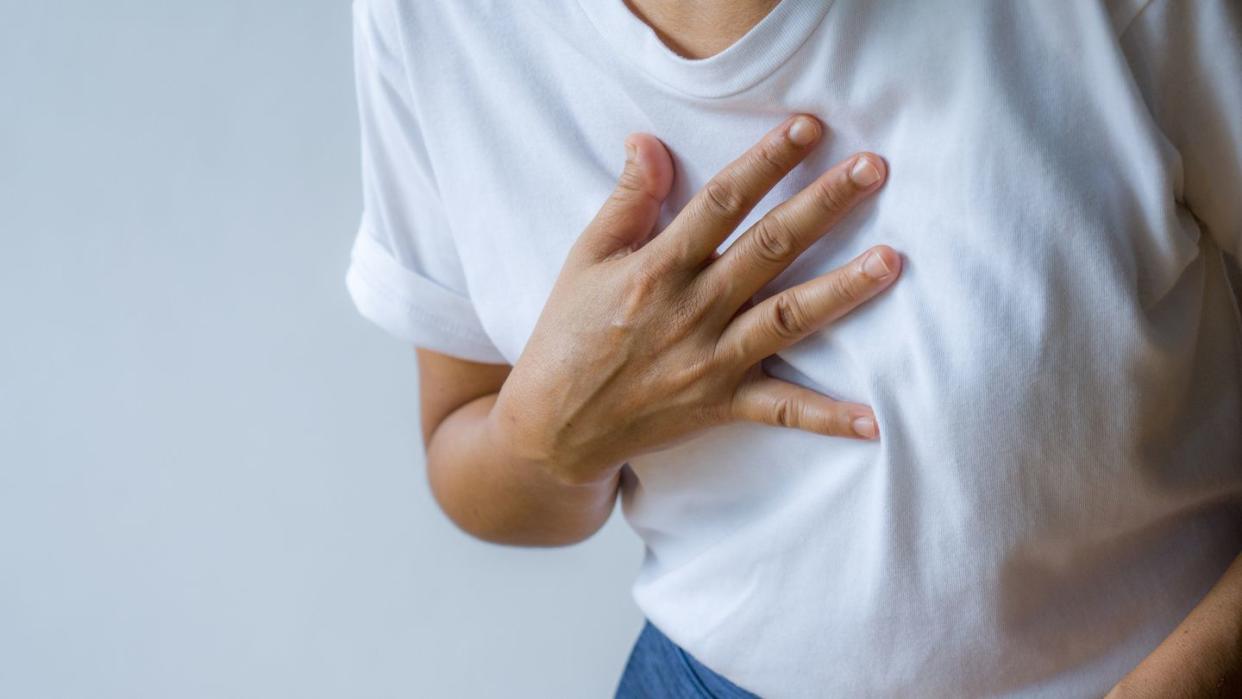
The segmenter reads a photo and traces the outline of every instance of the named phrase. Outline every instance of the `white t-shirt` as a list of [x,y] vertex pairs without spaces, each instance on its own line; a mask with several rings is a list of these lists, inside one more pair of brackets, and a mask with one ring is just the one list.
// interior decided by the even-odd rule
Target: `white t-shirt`
[[874,408],[883,437],[870,443],[748,423],[717,427],[666,451],[633,459],[623,470],[622,511],[647,548],[633,594],[643,613],[675,642],[723,676],[762,696],[1099,696],[1140,661],[1182,620],[1242,549],[1242,326],[1221,253],[1242,254],[1242,4],[1234,0],[1107,0],[1052,2],[785,0],[728,50],[705,60],[684,60],[618,0],[475,1],[356,0],[357,66],[364,157],[365,211],[346,281],[360,312],[405,341],[473,360],[512,363],[519,357],[570,246],[615,186],[627,133],[644,130],[662,139],[674,156],[677,178],[659,225],[665,226],[706,180],[791,112],[815,113],[829,129],[824,142],[758,206],[729,241],[832,164],[863,148],[885,156],[890,170],[886,185],[765,289],[761,297],[834,268],[873,244],[887,243],[903,254],[904,270],[889,291],[764,364],[769,373]]

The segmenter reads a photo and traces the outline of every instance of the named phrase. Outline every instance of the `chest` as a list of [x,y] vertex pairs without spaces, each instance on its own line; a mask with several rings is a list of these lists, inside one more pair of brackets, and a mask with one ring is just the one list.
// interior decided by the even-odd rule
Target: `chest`
[[632,131],[652,132],[666,144],[675,163],[676,177],[659,226],[667,224],[711,176],[792,111],[816,114],[829,129],[825,142],[761,202],[724,245],[831,165],[862,148],[880,153],[888,161],[890,176],[885,188],[769,284],[761,296],[828,271],[876,242],[892,245],[907,257],[906,293],[925,295],[927,313],[958,313],[988,298],[988,313],[1020,313],[1023,306],[1068,298],[1087,290],[1143,308],[1161,298],[1197,253],[1197,231],[1177,204],[1177,156],[1159,139],[1108,40],[1090,36],[1091,22],[1055,22],[1040,14],[1016,18],[980,10],[950,25],[933,17],[934,8],[897,13],[892,7],[856,18],[868,26],[868,42],[851,39],[849,12],[863,12],[844,1],[806,47],[759,86],[732,98],[709,100],[682,97],[621,66],[589,54],[570,66],[571,48],[521,57],[539,79],[492,75],[490,92],[440,91],[433,96],[453,117],[432,125],[437,172],[473,300],[489,335],[511,362],[521,353],[571,244],[612,190],[623,160],[622,141]]

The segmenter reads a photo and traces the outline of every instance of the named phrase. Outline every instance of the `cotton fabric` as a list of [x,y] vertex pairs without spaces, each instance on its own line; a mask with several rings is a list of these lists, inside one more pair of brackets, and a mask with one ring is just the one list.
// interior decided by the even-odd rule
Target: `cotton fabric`
[[889,244],[903,255],[903,271],[890,290],[763,364],[768,373],[874,409],[882,438],[869,443],[747,423],[717,427],[673,448],[632,459],[622,471],[622,510],[647,551],[633,590],[638,607],[677,645],[732,682],[761,696],[1099,696],[1144,658],[1185,616],[1242,550],[1242,326],[1222,256],[1242,254],[1242,4],[1232,0],[1104,0],[1065,2],[784,0],[730,49],[702,61],[679,57],[620,0],[474,1],[354,0],[365,210],[346,280],[361,313],[406,342],[475,361],[516,363],[569,248],[616,184],[627,133],[644,130],[662,139],[674,157],[677,175],[658,227],[664,227],[705,181],[793,111],[815,114],[828,128],[823,144],[768,195],[722,247],[833,164],[862,149],[885,156],[890,176],[882,189],[770,284],[755,299],[830,271],[875,243]]

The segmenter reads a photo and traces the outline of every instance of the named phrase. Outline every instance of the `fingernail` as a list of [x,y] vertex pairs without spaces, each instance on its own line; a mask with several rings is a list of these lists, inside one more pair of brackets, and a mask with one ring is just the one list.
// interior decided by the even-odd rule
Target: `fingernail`
[[880,171],[868,156],[860,156],[850,171],[849,174],[850,179],[857,185],[861,187],[868,187],[877,182],[880,178]]
[[881,255],[875,251],[871,251],[864,259],[862,265],[862,270],[866,276],[874,280],[880,280],[888,276],[891,271]]
[[814,141],[817,135],[817,128],[811,119],[807,117],[798,117],[793,122],[788,129],[787,134],[790,141],[796,145],[800,146],[804,146],[808,145]]
[[870,439],[874,439],[877,433],[874,419],[867,416],[862,416],[854,419],[851,424],[853,429],[857,435]]
[[628,141],[625,143],[626,153],[626,163],[632,163],[635,159],[637,152],[637,150],[633,143]]

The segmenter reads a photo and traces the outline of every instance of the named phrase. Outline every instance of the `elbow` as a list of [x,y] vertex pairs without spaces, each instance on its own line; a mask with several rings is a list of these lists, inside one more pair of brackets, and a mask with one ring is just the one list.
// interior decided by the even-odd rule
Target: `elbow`
[[458,530],[475,539],[493,544],[517,547],[567,547],[587,540],[602,528],[611,514],[615,500],[615,490],[611,499],[585,511],[527,506],[515,506],[514,500],[521,500],[520,495],[513,498],[502,497],[494,499],[481,497],[477,489],[464,487],[464,483],[452,478],[436,477],[440,470],[431,465],[427,472],[427,480],[434,499],[439,509]]
[[458,530],[477,540],[496,545],[530,548],[549,548],[566,547],[586,541],[601,529],[607,518],[574,526],[550,526],[542,522],[512,522],[477,511],[463,511],[437,496],[436,501],[441,511]]
[[590,538],[603,526],[577,531],[542,531],[511,528],[479,528],[469,529],[456,520],[453,520],[459,529],[474,538],[491,544],[514,547],[533,548],[555,548],[572,546]]

